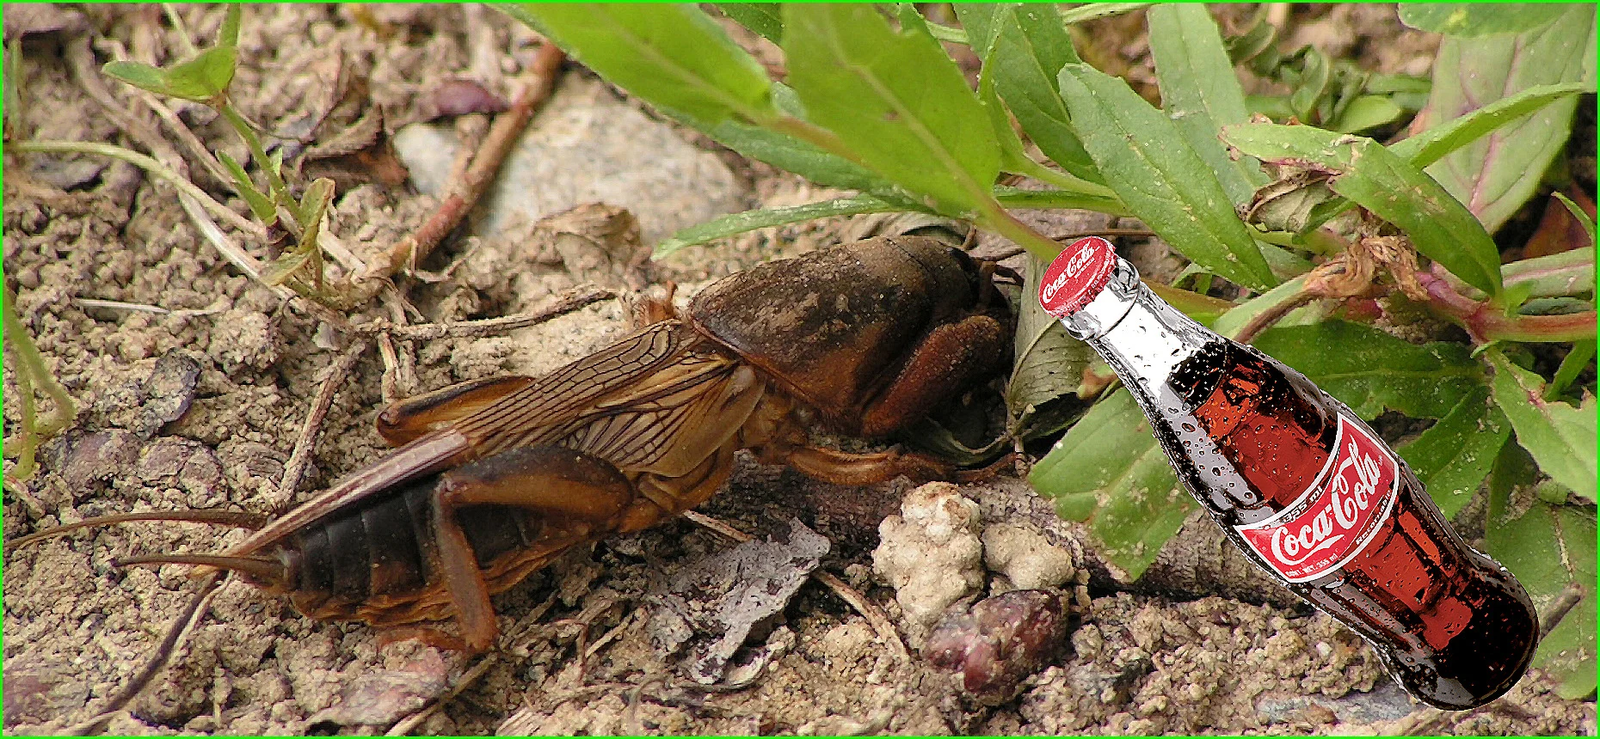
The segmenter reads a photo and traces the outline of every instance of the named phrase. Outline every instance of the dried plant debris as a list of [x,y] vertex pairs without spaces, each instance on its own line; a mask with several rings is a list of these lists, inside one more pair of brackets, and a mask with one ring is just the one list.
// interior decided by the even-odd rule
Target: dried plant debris
[[683,569],[666,583],[664,590],[649,596],[657,604],[648,626],[658,649],[668,654],[683,654],[679,664],[690,678],[705,685],[723,680],[735,655],[750,635],[770,630],[775,620],[831,547],[829,541],[796,519],[789,520],[788,530],[764,541],[749,541]]

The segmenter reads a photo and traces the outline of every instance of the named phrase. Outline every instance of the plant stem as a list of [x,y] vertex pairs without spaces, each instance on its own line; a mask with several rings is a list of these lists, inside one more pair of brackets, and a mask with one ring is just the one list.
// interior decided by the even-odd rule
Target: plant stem
[[[292,206],[293,202],[286,185],[280,174],[268,158],[258,136],[252,128],[229,102],[223,100],[216,108],[245,142],[252,157],[265,174],[275,202],[283,206]],[[295,209],[290,207],[288,209],[292,215]]]
[[1448,280],[1429,272],[1417,272],[1417,280],[1429,296],[1428,306],[1465,329],[1477,344],[1498,340],[1529,342],[1572,342],[1594,338],[1596,334],[1596,311],[1557,315],[1505,315],[1503,311],[1488,302],[1475,300],[1457,291]]
[[[16,479],[25,480],[32,476],[34,469],[34,453],[40,440],[55,434],[68,426],[77,415],[76,405],[71,397],[50,372],[15,308],[15,296],[7,286],[3,292],[3,325],[6,345],[13,349],[19,363],[16,376],[23,406],[22,434],[19,451],[16,447],[8,451],[17,453]],[[35,384],[53,400],[56,406],[54,413],[42,423],[37,423],[36,408],[34,404],[33,389]]]
[[258,238],[265,238],[265,230],[260,226],[246,219],[215,200],[187,179],[150,157],[122,147],[108,144],[76,141],[35,140],[10,143],[8,149],[19,152],[95,154],[128,162],[168,182],[240,231]]
[[984,209],[979,224],[1012,241],[1027,251],[1035,258],[1046,264],[1050,263],[1061,251],[1062,245],[1035,230],[1015,217],[995,200],[991,198],[979,206]]

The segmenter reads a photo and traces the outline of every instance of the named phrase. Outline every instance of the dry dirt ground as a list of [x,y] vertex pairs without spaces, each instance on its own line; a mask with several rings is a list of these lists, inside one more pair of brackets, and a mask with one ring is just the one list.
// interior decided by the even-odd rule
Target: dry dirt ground
[[[1200,531],[1163,565],[1173,588],[1123,587],[1095,568],[1078,529],[1055,519],[1019,480],[1005,478],[959,491],[975,503],[972,530],[1021,529],[1076,557],[1093,599],[1075,615],[1069,647],[1009,701],[989,708],[968,701],[917,656],[904,662],[861,613],[812,578],[745,643],[745,679],[703,687],[659,647],[663,591],[730,549],[723,537],[685,520],[574,551],[494,601],[504,637],[492,655],[471,658],[406,641],[381,647],[377,633],[362,624],[314,622],[244,583],[229,582],[150,689],[104,728],[115,734],[490,733],[905,733],[1327,733],[1594,734],[1595,703],[1560,701],[1536,671],[1502,700],[1472,713],[1447,715],[1417,707],[1382,673],[1370,648],[1336,624],[1235,572]],[[85,517],[138,509],[229,508],[257,512],[302,499],[384,453],[373,427],[385,365],[375,350],[363,354],[333,400],[307,477],[289,501],[277,489],[313,397],[350,339],[226,265],[176,204],[174,190],[127,165],[84,157],[28,155],[6,160],[4,275],[50,368],[81,405],[75,428],[44,446],[37,477],[5,489],[5,538]],[[143,553],[214,551],[243,535],[184,524],[133,524],[77,534],[6,556],[4,572],[4,731],[13,734],[58,733],[89,718],[141,665],[198,585],[182,567],[116,569],[114,558]],[[444,80],[471,79],[506,99],[539,43],[493,12],[459,6],[247,6],[234,96],[247,116],[269,130],[306,136],[352,88],[358,107],[382,104],[391,130],[430,117]],[[579,282],[676,281],[681,297],[744,266],[837,241],[851,224],[827,223],[760,233],[631,268],[632,254],[559,247],[526,213],[509,215],[492,230],[468,228],[420,268],[441,278],[409,277],[398,282],[418,321],[462,320],[535,310]],[[94,86],[163,139],[172,135],[129,89],[84,75],[111,58],[170,60],[184,53],[170,21],[157,7],[99,6],[61,12],[7,5],[6,34],[22,36],[22,136],[144,145],[92,97]],[[832,542],[819,567],[864,593],[916,647],[918,635],[871,564],[881,518],[898,512],[905,482],[856,489],[824,485],[743,459],[726,491],[700,510],[765,539],[777,536],[794,516]],[[536,118],[530,134],[582,149],[582,125],[550,132],[555,120],[639,125],[683,148],[671,167],[655,138],[614,169],[650,182],[609,188],[676,190],[678,212],[715,199],[719,211],[829,197],[796,179],[750,164],[666,123],[570,67],[551,106],[571,113]],[[542,372],[590,352],[625,331],[622,309],[610,301],[511,335],[398,344],[400,395],[500,373]],[[342,183],[331,230],[361,257],[417,226],[434,202],[407,185]],[[1320,10],[1303,24],[1309,34],[1390,27],[1373,10]],[[243,151],[211,113],[181,104],[173,109],[207,148]],[[187,31],[208,40],[222,19],[218,8],[182,7]],[[712,215],[640,213],[647,238]],[[16,430],[15,368],[6,357],[5,433]],[[354,318],[406,316],[392,295]],[[1000,573],[980,571],[979,589],[1005,589]],[[194,179],[219,199],[229,191],[207,173]],[[575,183],[595,174],[580,163],[566,165]]]

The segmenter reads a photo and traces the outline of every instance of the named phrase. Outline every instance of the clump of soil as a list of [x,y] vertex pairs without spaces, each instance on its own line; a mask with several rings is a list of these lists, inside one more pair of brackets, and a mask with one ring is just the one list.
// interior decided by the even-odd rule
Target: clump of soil
[[[1385,733],[1415,726],[1448,733],[1594,733],[1594,703],[1561,701],[1536,671],[1501,701],[1468,715],[1431,716],[1393,688],[1368,647],[1322,614],[1213,596],[1181,602],[1096,580],[1091,601],[1063,582],[1075,611],[1070,647],[999,707],[967,701],[949,676],[916,659],[902,663],[864,616],[812,578],[777,615],[754,627],[738,660],[763,659],[761,671],[734,684],[700,685],[651,639],[652,595],[730,545],[718,535],[682,520],[574,550],[494,601],[503,637],[496,652],[475,658],[410,642],[387,645],[365,624],[310,621],[278,598],[236,581],[226,584],[151,687],[104,728],[112,734],[378,732],[398,726],[423,734],[574,733]],[[206,243],[166,185],[128,165],[85,157],[24,155],[6,162],[4,270],[24,322],[53,372],[81,406],[74,428],[44,445],[37,477],[5,488],[5,538],[99,514],[210,507],[270,515],[380,457],[386,449],[371,424],[386,400],[379,353],[363,355],[335,395],[304,482],[286,496],[279,488],[312,400],[348,340],[308,309],[239,274]],[[144,522],[77,533],[6,556],[4,585],[5,731],[57,734],[92,717],[141,667],[198,587],[185,566],[117,568],[116,559],[142,554],[215,551],[242,540],[243,531]],[[539,42],[499,14],[466,6],[247,6],[234,99],[292,155],[353,92],[363,106],[382,106],[392,128],[427,118],[433,92],[464,78],[505,99]],[[6,33],[22,38],[21,136],[144,145],[96,100],[75,61],[174,60],[186,53],[172,24],[157,7],[91,6],[80,11],[6,6]],[[460,320],[523,311],[587,279],[623,289],[630,274],[533,247],[535,224],[510,222],[496,233],[451,240],[393,293],[350,319]],[[880,519],[898,510],[905,482],[859,489],[821,484],[742,458],[728,489],[703,510],[758,536],[772,537],[796,517],[834,543],[819,566],[858,590],[907,632],[893,592],[870,572]],[[591,352],[628,329],[622,308],[607,302],[508,336],[399,344],[402,396],[494,374],[543,372]],[[641,268],[652,281],[679,283],[681,299],[721,274],[839,240],[843,224],[829,222],[755,233]],[[368,182],[342,187],[330,229],[363,255],[416,228],[434,203],[407,187]],[[1072,526],[1042,519],[1027,487],[1014,480],[960,492],[980,503],[985,524],[1020,527],[1064,547]],[[796,179],[715,149],[744,204],[793,204],[830,196]],[[246,159],[233,135],[204,107],[168,103],[204,147]],[[114,102],[152,130],[171,135],[131,89],[101,80]],[[176,11],[190,34],[209,40],[222,20],[221,8],[185,5]],[[6,359],[5,429],[10,436],[21,417],[11,356]],[[564,83],[600,90],[604,104],[638,106],[604,89],[582,70],[568,69]],[[983,570],[975,596],[1012,588],[1003,575]],[[195,183],[225,201],[228,187],[196,167]],[[644,112],[661,129],[710,150],[700,139]]]

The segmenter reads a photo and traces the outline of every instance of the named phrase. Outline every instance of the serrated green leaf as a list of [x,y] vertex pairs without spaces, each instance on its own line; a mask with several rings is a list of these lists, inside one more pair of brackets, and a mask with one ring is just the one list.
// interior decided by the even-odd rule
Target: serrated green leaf
[[1458,405],[1431,427],[1410,442],[1397,449],[1447,518],[1452,517],[1471,499],[1490,472],[1500,450],[1509,437],[1512,428],[1498,408],[1489,402],[1489,388],[1479,386],[1473,388]]
[[1328,320],[1315,325],[1267,329],[1256,339],[1253,346],[1306,375],[1311,381],[1347,405],[1362,419],[1369,420],[1388,409],[1418,418],[1441,418],[1451,411],[1473,387],[1483,385],[1482,367],[1470,358],[1466,345],[1445,341],[1416,346],[1373,327],[1337,320]]
[[235,73],[236,49],[230,46],[218,46],[201,52],[193,58],[167,69],[165,73],[168,94],[182,99],[204,103],[217,98],[225,93]]
[[902,211],[900,207],[869,195],[856,196],[794,206],[760,209],[727,215],[679,231],[655,247],[653,257],[659,258],[685,247],[696,245],[762,228],[837,216]]
[[984,61],[981,77],[995,86],[995,91],[1007,104],[1023,129],[1044,154],[1074,176],[1100,184],[1104,181],[1073,129],[1070,116],[1058,91],[1057,75],[1064,65],[1080,61],[1058,13],[1050,4],[1007,4],[958,4],[954,6],[958,15],[971,32],[974,50]]
[[1121,388],[1094,406],[1033,469],[1028,482],[1043,496],[1053,499],[1062,518],[1087,522],[1107,561],[1124,571],[1129,581],[1137,579],[1156,557],[1162,545],[1178,531],[1195,502],[1178,484],[1174,471],[1151,432],[1149,423],[1131,395]]
[[1243,93],[1215,22],[1203,5],[1162,4],[1147,11],[1150,45],[1162,98],[1162,110],[1173,119],[1189,144],[1216,174],[1232,203],[1246,203],[1256,188],[1267,183],[1257,161],[1248,157],[1232,160],[1217,135],[1220,126],[1245,123],[1249,120]]
[[785,49],[789,66],[789,82],[804,103],[809,120],[833,132],[858,160],[908,191],[928,198],[926,205],[945,215],[971,217],[990,197],[989,192],[999,172],[999,148],[991,138],[993,127],[965,78],[926,29],[912,23],[895,32],[871,5],[800,5],[784,5]]
[[[1087,344],[1068,335],[1057,319],[1045,312],[1038,300],[1023,300],[1019,312],[1015,334],[1014,365],[1006,387],[1006,403],[1013,419],[1020,418],[1032,408],[1036,409],[1059,398],[1076,393],[1081,383],[1084,370],[1095,356],[1094,351]],[[1046,264],[1030,256],[1024,274],[1023,296],[1037,295],[1039,279]]]
[[120,81],[160,95],[175,96],[168,83],[165,71],[147,64],[131,61],[114,61],[103,65],[102,73]]
[[781,44],[783,29],[780,7],[777,3],[713,3],[715,7],[737,23],[765,38],[775,44]]
[[[1489,36],[1470,40],[1451,36],[1444,38],[1434,64],[1432,92],[1427,106],[1418,117],[1436,127],[1469,111],[1538,85],[1583,82],[1592,90],[1595,52],[1595,5],[1562,5],[1562,15],[1551,23],[1518,34]],[[1428,167],[1427,173],[1460,201],[1493,233],[1534,194],[1547,167],[1566,145],[1577,100],[1570,97],[1553,103],[1528,117],[1477,140]]]
[[1542,638],[1532,664],[1550,672],[1557,681],[1557,693],[1568,700],[1592,695],[1596,687],[1596,529],[1593,514],[1568,506],[1557,506],[1538,500],[1515,504],[1509,486],[1491,491],[1484,548],[1518,579],[1543,617],[1568,588],[1573,588],[1581,598],[1554,629]]
[[254,215],[265,225],[269,227],[277,222],[276,209],[271,200],[267,195],[258,190],[241,165],[226,152],[219,150],[216,156],[233,177],[236,192],[246,201]]
[[759,63],[729,39],[717,22],[695,7],[677,5],[556,3],[495,6],[550,38],[580,62],[608,80],[651,104],[676,111],[704,129],[730,119],[759,123],[777,116],[770,98],[770,81]]
[[1538,27],[1550,22],[1561,15],[1565,9],[1563,5],[1521,4],[1490,4],[1429,3],[1425,4],[1400,4],[1399,16],[1402,23],[1414,29],[1455,36],[1469,38],[1498,34],[1516,33]]
[[1517,435],[1517,440],[1538,462],[1541,470],[1579,495],[1593,501],[1596,497],[1596,403],[1593,395],[1587,395],[1578,408],[1564,402],[1543,400],[1544,381],[1536,374],[1512,364],[1498,350],[1491,350],[1485,354],[1494,371],[1491,387],[1494,399],[1509,420]]
[[1133,213],[1184,256],[1231,281],[1256,290],[1266,290],[1278,283],[1214,173],[1186,142],[1171,119],[1144,101],[1123,81],[1082,64],[1068,64],[1059,77],[1060,88],[1085,147],[1114,191]]
[[1422,172],[1371,139],[1309,127],[1268,124],[1247,124],[1223,127],[1223,138],[1232,147],[1268,162],[1306,164],[1329,174],[1328,187],[1407,233],[1416,250],[1443,265],[1461,279],[1493,296],[1501,291],[1499,250],[1483,227],[1465,207]]

